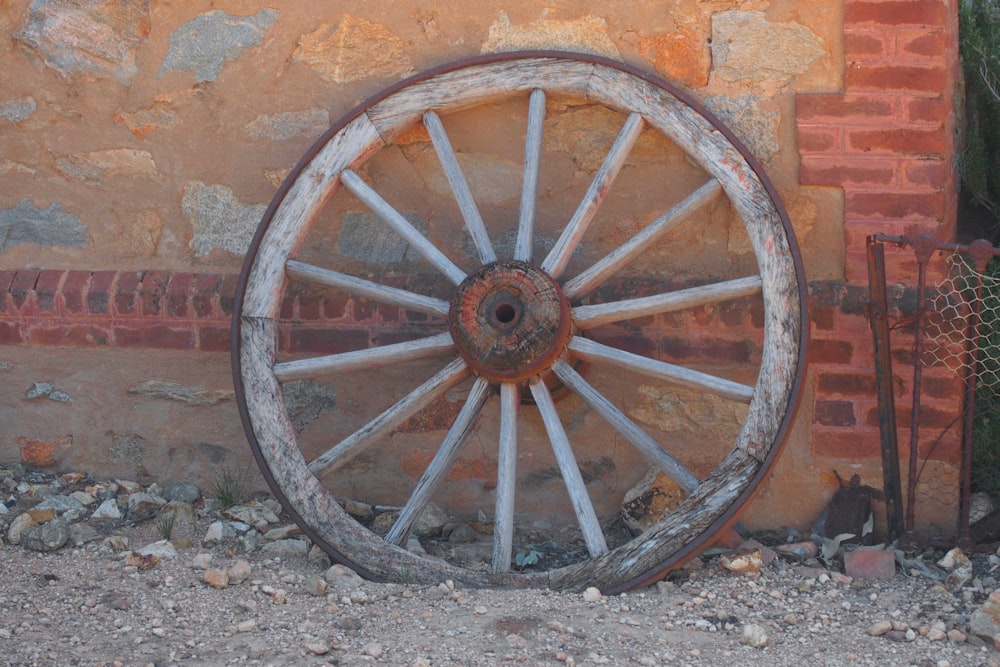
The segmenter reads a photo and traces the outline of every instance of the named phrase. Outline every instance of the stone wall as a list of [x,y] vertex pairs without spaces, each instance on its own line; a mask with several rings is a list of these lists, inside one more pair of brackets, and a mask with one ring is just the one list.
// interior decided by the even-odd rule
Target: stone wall
[[[774,480],[763,489],[747,519],[753,525],[805,525],[817,515],[836,488],[834,471],[861,473],[867,483],[881,483],[873,404],[870,336],[862,302],[864,236],[916,228],[950,238],[955,229],[955,180],[951,171],[956,44],[953,0],[899,0],[886,2],[678,0],[628,3],[627,8],[593,0],[570,3],[480,2],[472,12],[462,4],[406,1],[392,3],[234,2],[151,3],[147,1],[12,0],[0,7],[0,273],[0,373],[7,391],[0,395],[0,461],[17,460],[49,442],[53,467],[204,482],[207,465],[247,464],[248,455],[230,391],[228,321],[236,275],[254,228],[285,175],[329,124],[367,97],[410,73],[478,53],[540,48],[598,53],[656,72],[694,95],[731,127],[755,154],[777,186],[796,230],[812,290],[812,363],[800,415]],[[331,305],[294,292],[287,307],[299,317],[323,321]],[[892,261],[894,279],[913,274],[903,255]],[[957,410],[952,393],[943,388],[940,412]],[[953,464],[954,447],[942,455]]]

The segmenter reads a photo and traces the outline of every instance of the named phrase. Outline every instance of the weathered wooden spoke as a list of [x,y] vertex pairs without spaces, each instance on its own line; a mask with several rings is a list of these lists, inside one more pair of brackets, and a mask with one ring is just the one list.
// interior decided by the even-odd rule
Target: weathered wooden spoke
[[276,378],[281,382],[312,378],[333,373],[372,369],[393,364],[441,356],[453,351],[455,347],[449,333],[443,333],[428,338],[321,357],[298,360],[276,364],[273,369]]
[[438,115],[429,110],[423,117],[423,122],[429,134],[461,212],[483,263],[493,262],[497,259],[484,223],[446,132]]
[[[736,517],[770,470],[790,425],[803,374],[805,281],[791,227],[774,189],[755,160],[709,112],[672,85],[623,64],[587,54],[534,53],[488,55],[421,74],[374,97],[330,128],[289,176],[268,209],[246,256],[235,300],[233,361],[237,400],[248,439],[267,482],[306,534],[332,557],[369,577],[431,585],[447,579],[470,586],[598,587],[607,594],[647,583],[709,546]],[[617,531],[623,496],[649,472],[663,472],[679,490],[676,501],[630,539]],[[728,319],[722,346],[739,337],[749,355],[712,357],[714,338],[700,322],[714,313],[691,308],[730,301],[726,311],[739,308],[740,300],[762,306],[763,317]],[[468,549],[411,532],[432,501],[480,532]],[[352,518],[341,505],[346,498],[401,509],[387,533]],[[599,288],[633,284],[652,287],[653,296],[586,303]],[[321,310],[289,288],[291,279],[324,287]],[[435,154],[448,181],[450,194],[431,186],[424,169]],[[541,562],[531,543],[551,540],[565,550],[553,562]],[[471,165],[498,165],[498,179],[471,178]],[[523,159],[519,189],[507,168]],[[427,224],[426,234],[409,221],[416,215]],[[701,286],[670,290],[681,279]],[[630,350],[661,347],[645,357]],[[708,256],[722,248],[723,262]]]
[[719,182],[713,179],[694,192],[677,205],[659,217],[625,243],[618,247],[586,270],[564,283],[563,288],[567,298],[574,300],[584,296],[602,283],[610,276],[621,270],[658,240],[668,231],[685,220],[702,207],[714,200],[723,192]]
[[473,385],[464,405],[437,452],[385,539],[388,543],[400,545],[405,542],[421,512],[425,509],[431,495],[452,467],[475,422],[491,393],[490,384],[484,379],[479,377]]
[[569,341],[568,349],[575,357],[589,362],[610,364],[619,368],[662,380],[666,382],[697,390],[701,390],[742,402],[749,403],[753,397],[754,387],[672,364],[653,359],[605,345],[576,335]]
[[345,168],[340,177],[342,183],[371,210],[408,242],[416,251],[455,284],[461,283],[466,274],[458,267],[373,189],[351,170]]
[[624,163],[643,128],[643,119],[639,113],[633,112],[629,116],[582,200],[557,242],[541,264],[541,268],[554,278],[558,278],[562,273],[606,196],[611,185]]
[[762,281],[757,275],[745,278],[674,291],[652,296],[601,304],[579,306],[572,309],[575,324],[582,329],[588,329],[619,321],[691,308],[698,306],[757,294],[761,291]]
[[694,474],[668,453],[656,442],[606,398],[598,392],[578,373],[567,362],[559,360],[553,367],[553,371],[560,380],[614,427],[620,433],[639,450],[656,466],[672,478],[688,495],[698,487],[699,480]]
[[343,290],[357,296],[362,296],[387,305],[393,305],[413,311],[436,316],[446,316],[449,311],[449,305],[447,301],[388,286],[339,272],[290,259],[286,264],[286,272],[289,277]]
[[311,462],[308,466],[309,471],[316,475],[322,475],[344,464],[367,447],[374,444],[408,419],[412,417],[469,376],[470,372],[468,367],[461,359],[456,359],[439,372],[382,413],[336,445]]
[[517,441],[519,408],[521,399],[519,386],[512,383],[501,383],[500,388],[501,408],[497,484],[495,511],[492,569],[495,573],[509,572],[512,556],[514,521],[514,498],[516,486]]
[[593,558],[607,553],[608,549],[606,541],[594,508],[590,500],[581,474],[568,439],[561,423],[549,390],[543,382],[535,381],[529,384],[531,393],[540,413],[581,530],[589,553]]
[[519,215],[519,221],[514,257],[518,261],[530,262],[533,256],[534,226],[536,211],[538,184],[540,168],[546,98],[543,90],[537,89],[532,91],[530,96],[525,145],[524,168]]

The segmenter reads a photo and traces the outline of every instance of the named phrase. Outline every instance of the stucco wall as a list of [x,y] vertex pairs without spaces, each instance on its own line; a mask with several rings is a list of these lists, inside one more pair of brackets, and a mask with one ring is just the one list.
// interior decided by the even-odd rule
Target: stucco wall
[[[954,184],[949,165],[955,46],[951,2],[714,1],[526,3],[431,3],[199,2],[175,3],[14,0],[0,11],[0,281],[0,373],[7,389],[0,398],[0,461],[20,458],[18,439],[54,443],[54,466],[125,475],[204,479],[205,463],[248,460],[230,389],[227,330],[234,279],[256,224],[286,173],[330,123],[380,88],[428,67],[479,53],[538,48],[599,53],[658,73],[699,98],[748,145],[776,184],[797,232],[809,280],[824,285],[813,305],[828,316],[811,327],[819,343],[800,415],[774,482],[765,488],[747,520],[756,525],[804,524],[814,518],[834,489],[832,470],[856,471],[878,484],[877,441],[867,413],[872,396],[865,387],[826,386],[829,377],[869,375],[867,324],[845,295],[865,280],[856,263],[867,231],[891,231],[913,224],[948,235],[954,227]],[[29,391],[35,382],[51,382],[69,401]],[[899,129],[898,143],[860,134]],[[890,190],[897,206],[878,208]],[[846,115],[859,127],[855,134],[843,128]],[[208,405],[190,396],[216,396]]]

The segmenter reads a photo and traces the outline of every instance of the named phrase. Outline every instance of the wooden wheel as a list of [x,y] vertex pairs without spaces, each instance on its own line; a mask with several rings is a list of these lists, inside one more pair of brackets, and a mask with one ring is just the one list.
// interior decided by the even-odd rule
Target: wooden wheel
[[[272,489],[305,532],[334,558],[373,579],[433,583],[447,578],[472,586],[598,587],[609,593],[649,582],[710,544],[737,516],[771,466],[791,421],[802,377],[805,284],[793,232],[775,191],[755,161],[726,128],[700,105],[667,83],[617,62],[591,56],[534,51],[482,57],[436,69],[395,85],[352,111],[314,145],[274,197],[246,258],[234,307],[233,366],[239,405],[251,447]],[[409,538],[432,497],[486,533],[487,557],[478,562],[424,554]],[[679,491],[677,505],[634,538],[612,525],[622,495],[649,467],[664,472]],[[329,354],[296,352],[296,328],[309,323],[288,304],[298,289],[318,290],[345,312],[320,334]],[[583,557],[547,570],[523,571],[511,564],[519,548],[556,527],[571,534]],[[326,389],[327,415],[304,427],[288,400],[303,384]],[[382,533],[353,519],[341,505],[353,495],[396,508]],[[394,255],[371,250],[380,242],[401,250]],[[552,495],[553,483],[565,494],[564,508]],[[541,507],[544,521],[527,516]],[[515,162],[517,179],[504,176]],[[529,494],[547,489],[533,504]]]

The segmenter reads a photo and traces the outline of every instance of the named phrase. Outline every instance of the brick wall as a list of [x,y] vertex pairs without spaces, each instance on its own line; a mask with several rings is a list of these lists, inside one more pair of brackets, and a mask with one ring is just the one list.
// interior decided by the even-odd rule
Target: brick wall
[[[817,387],[811,430],[812,450],[817,456],[870,461],[879,455],[879,436],[871,335],[866,310],[867,296],[866,237],[871,234],[907,235],[928,234],[942,241],[954,239],[956,231],[957,187],[952,165],[954,157],[957,20],[955,3],[926,0],[894,2],[848,2],[844,6],[844,84],[841,92],[798,95],[795,108],[801,184],[844,188],[845,283],[815,284],[812,297],[810,366]],[[926,372],[922,386],[921,437],[922,455],[934,447],[931,458],[956,464],[960,434],[953,421],[960,408],[961,384],[955,373],[934,367]],[[909,441],[910,397],[912,390],[912,337],[905,328],[893,332],[900,445],[904,455]],[[894,300],[898,316],[913,315],[917,265],[913,250],[887,248],[887,281],[912,286],[907,299],[897,289]],[[937,256],[929,265],[929,285],[944,275],[944,262]]]

